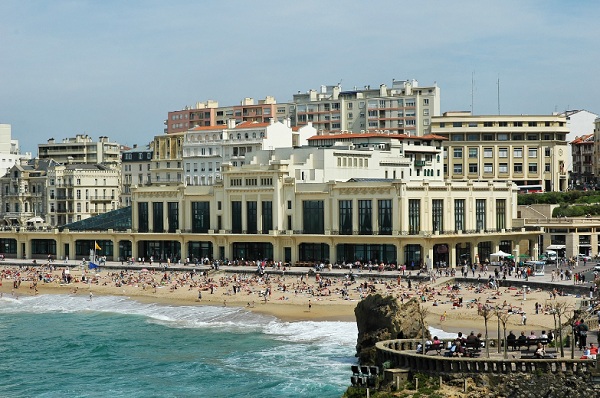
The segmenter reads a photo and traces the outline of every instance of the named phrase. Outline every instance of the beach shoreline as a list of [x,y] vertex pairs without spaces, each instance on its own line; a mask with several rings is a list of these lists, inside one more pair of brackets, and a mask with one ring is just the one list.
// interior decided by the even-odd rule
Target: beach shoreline
[[[543,310],[555,300],[564,301],[575,307],[579,299],[574,295],[552,298],[548,291],[529,291],[525,301],[520,290],[512,288],[488,289],[477,283],[465,285],[458,293],[449,289],[449,279],[440,278],[437,282],[420,283],[414,280],[410,288],[405,277],[379,279],[377,274],[357,274],[354,283],[341,274],[336,278],[298,275],[272,276],[261,281],[260,276],[228,274],[222,271],[213,271],[207,276],[189,276],[190,272],[161,271],[103,270],[97,273],[77,267],[68,268],[73,282],[68,284],[60,283],[65,267],[57,263],[54,270],[43,272],[51,281],[47,283],[38,280],[34,287],[34,279],[39,277],[40,269],[24,269],[12,266],[2,266],[2,285],[0,291],[3,295],[32,296],[39,294],[74,294],[88,296],[103,295],[122,296],[136,301],[163,305],[186,306],[205,305],[239,307],[258,314],[269,315],[286,322],[310,321],[355,322],[354,308],[367,293],[378,293],[404,299],[418,298],[429,311],[426,320],[429,326],[451,333],[474,331],[484,333],[484,318],[477,314],[477,305],[484,303],[496,306],[510,307],[526,313],[527,319],[523,326],[521,315],[514,315],[509,318],[507,329],[516,333],[554,329],[554,317]],[[497,318],[493,316],[488,319],[488,334],[490,338],[497,338]],[[16,289],[12,286],[17,277],[21,279],[20,287]],[[460,296],[464,305],[460,307],[453,305]],[[535,306],[536,302],[541,308],[536,315]],[[237,292],[231,290],[233,285],[238,285]],[[210,279],[212,288],[205,287]],[[88,282],[82,282],[84,274]]]

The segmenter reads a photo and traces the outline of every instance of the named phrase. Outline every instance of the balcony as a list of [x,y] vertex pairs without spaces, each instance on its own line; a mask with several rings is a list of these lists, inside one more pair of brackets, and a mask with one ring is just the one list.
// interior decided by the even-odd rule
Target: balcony
[[110,195],[100,195],[96,196],[90,196],[90,200],[93,201],[110,201],[115,200],[115,197]]
[[426,161],[422,160],[415,160],[415,167],[422,167],[426,166]]

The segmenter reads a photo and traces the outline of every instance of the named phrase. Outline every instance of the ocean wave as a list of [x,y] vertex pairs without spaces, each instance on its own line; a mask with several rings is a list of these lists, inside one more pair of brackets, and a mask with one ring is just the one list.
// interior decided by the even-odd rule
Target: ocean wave
[[150,322],[173,328],[190,328],[223,329],[235,333],[246,333],[259,332],[278,340],[293,342],[305,342],[351,346],[355,344],[358,332],[354,322],[317,322],[311,321],[283,322],[273,316],[254,313],[240,307],[200,306],[177,306],[138,302],[127,297],[113,296],[95,296],[91,299],[82,295],[40,295],[15,298],[7,295],[0,299],[0,313],[62,313],[93,312],[143,316]]

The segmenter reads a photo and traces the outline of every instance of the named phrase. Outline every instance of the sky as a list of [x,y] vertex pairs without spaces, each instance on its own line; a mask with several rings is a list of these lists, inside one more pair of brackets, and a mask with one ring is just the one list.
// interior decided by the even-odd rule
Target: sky
[[470,110],[477,114],[517,114],[548,114],[576,108],[600,114],[600,23],[600,2],[585,0],[567,2],[555,0],[389,1],[324,0],[282,1],[201,1],[105,0],[101,1],[57,0],[1,0],[0,5],[0,123],[12,124],[12,138],[20,141],[21,149],[37,155],[37,145],[53,138],[60,140],[82,134],[107,137],[123,145],[146,144],[163,131],[168,112],[211,99],[223,106],[237,105],[245,96],[258,100],[273,95],[278,102],[291,102],[294,93],[340,83],[343,89],[390,83],[394,80],[416,79],[422,87],[437,84],[441,91],[441,111]]

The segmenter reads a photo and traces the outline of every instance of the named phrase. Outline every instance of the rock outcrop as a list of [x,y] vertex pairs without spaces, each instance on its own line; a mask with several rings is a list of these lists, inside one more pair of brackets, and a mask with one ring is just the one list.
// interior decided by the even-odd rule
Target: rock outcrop
[[[422,331],[419,313],[420,304],[415,298],[401,305],[395,297],[376,294],[365,297],[355,308],[355,315],[358,329],[357,354],[362,365],[370,365],[375,364],[376,358],[375,344],[379,341],[400,338],[409,339],[422,337]],[[429,332],[425,324],[425,335],[429,338]]]

